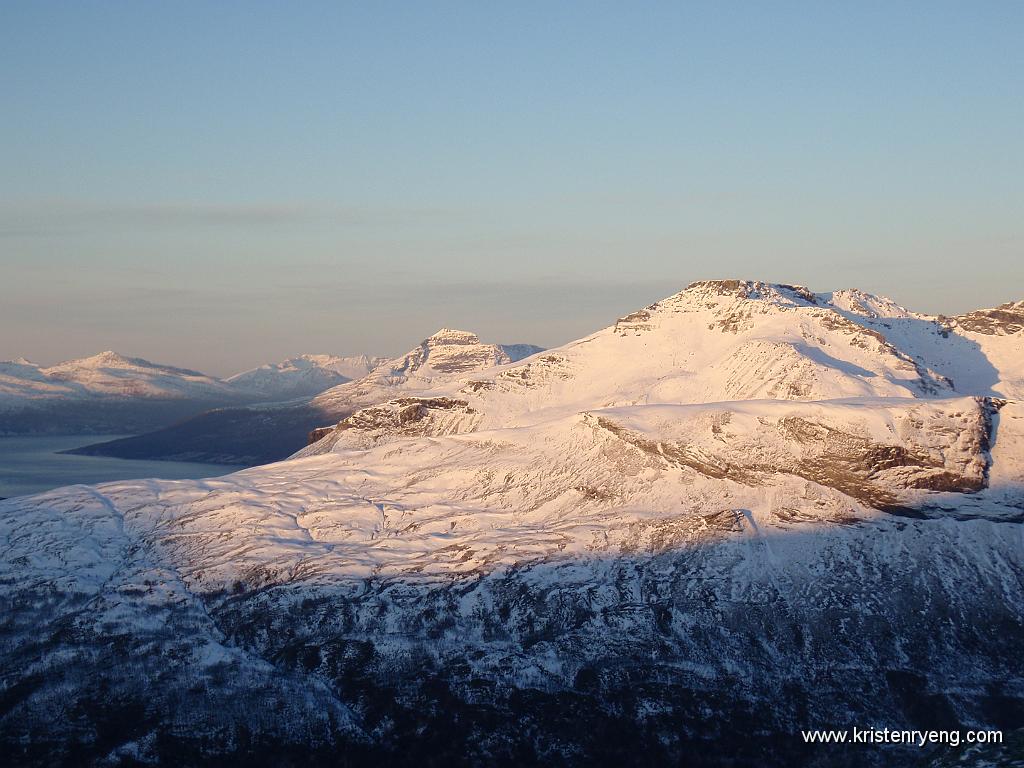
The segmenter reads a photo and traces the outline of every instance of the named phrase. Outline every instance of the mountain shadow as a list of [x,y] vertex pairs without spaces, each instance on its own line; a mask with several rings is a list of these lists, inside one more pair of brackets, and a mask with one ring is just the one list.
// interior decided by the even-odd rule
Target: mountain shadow
[[781,766],[910,766],[950,755],[950,746],[806,745],[800,731],[818,728],[968,729],[1024,727],[1024,683],[1018,653],[1024,639],[1024,576],[1018,554],[999,547],[1007,570],[990,571],[984,557],[964,558],[977,532],[961,522],[879,520],[764,535],[745,510],[728,510],[705,522],[703,539],[688,544],[520,563],[441,581],[368,577],[357,589],[313,584],[281,574],[159,605],[161,621],[143,620],[157,609],[146,588],[117,588],[118,614],[106,623],[84,620],[110,609],[105,600],[27,585],[5,595],[2,666],[10,672],[0,703],[0,740],[10,765],[105,764],[118,755],[157,764],[220,765],[651,765],[753,768]]
[[251,466],[278,461],[286,458],[306,445],[311,431],[326,424],[332,424],[344,416],[327,415],[320,409],[307,403],[293,406],[225,408],[205,412],[158,430],[131,437],[98,443],[66,451],[71,454],[110,456],[120,458],[199,462]]

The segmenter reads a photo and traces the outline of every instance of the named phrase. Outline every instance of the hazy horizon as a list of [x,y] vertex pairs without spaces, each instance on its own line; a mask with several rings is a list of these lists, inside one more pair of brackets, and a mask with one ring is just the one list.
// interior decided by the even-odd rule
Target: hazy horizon
[[731,277],[805,284],[817,292],[854,286],[887,295],[916,311],[950,314],[1024,298],[1024,51],[1024,6],[1018,3],[786,4],[764,7],[695,3],[482,6],[473,3],[245,5],[15,2],[0,6],[0,70],[6,117],[0,125],[0,360],[21,355],[47,364],[108,349],[223,376],[301,353],[399,355],[442,325],[472,330],[488,341],[556,346],[590,332],[697,279]]
[[[109,349],[127,356],[144,358],[152,362],[194,369],[211,375],[226,377],[268,363],[273,363],[304,354],[360,355],[392,357],[404,354],[429,335],[443,327],[456,328],[477,333],[483,342],[507,344],[526,343],[550,348],[562,345],[614,323],[617,317],[670,295],[693,281],[688,281],[667,293],[654,293],[659,286],[642,284],[619,286],[584,285],[569,308],[578,307],[581,311],[568,318],[564,295],[556,300],[555,294],[567,292],[572,286],[556,283],[534,287],[501,285],[451,286],[456,293],[473,287],[478,294],[474,303],[481,304],[500,300],[499,294],[504,294],[505,305],[490,305],[490,315],[481,314],[481,321],[476,324],[438,321],[430,325],[429,316],[444,317],[444,310],[427,309],[419,328],[409,328],[404,344],[400,338],[395,345],[385,349],[358,348],[352,349],[330,349],[331,339],[321,332],[314,335],[323,340],[320,347],[289,346],[289,339],[277,338],[273,350],[268,349],[266,357],[225,356],[223,363],[205,367],[193,364],[186,349],[179,358],[156,357],[143,348],[125,348],[116,344],[86,348],[61,356],[44,358],[24,352],[0,354],[0,361],[24,357],[37,364],[50,365],[70,359],[92,356]],[[527,308],[533,312],[523,319],[523,327],[535,329],[533,336],[516,335],[514,313],[524,308],[523,300],[537,302]],[[543,325],[552,318],[560,320],[557,328],[570,335],[562,337],[553,336]],[[996,305],[978,304],[932,314],[952,314]],[[433,295],[437,304],[442,304],[451,293],[439,290]],[[814,291],[833,290],[840,287],[808,286]],[[215,349],[220,340],[207,338],[204,342]],[[451,314],[470,316],[463,307]],[[488,311],[485,306],[471,308],[482,313]],[[518,299],[512,298],[518,290],[525,294]],[[363,298],[369,303],[374,297],[367,293]],[[239,360],[232,368],[229,360]],[[909,306],[913,311],[923,311],[917,307]],[[632,302],[627,301],[632,295],[637,299]],[[778,279],[770,282],[793,282]],[[395,337],[402,336],[400,328]]]

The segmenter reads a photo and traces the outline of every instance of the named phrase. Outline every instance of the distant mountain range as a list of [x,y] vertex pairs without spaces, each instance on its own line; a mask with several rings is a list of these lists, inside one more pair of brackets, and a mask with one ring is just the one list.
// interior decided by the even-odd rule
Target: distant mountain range
[[[461,375],[513,362],[543,350],[539,347],[527,344],[504,345],[481,342],[476,333],[442,328],[403,356],[388,360],[366,360],[365,366],[372,369],[363,376],[334,386],[312,397],[284,403],[237,407],[223,407],[203,413],[150,433],[75,449],[73,453],[140,459],[162,459],[248,465],[261,464],[286,458],[306,445],[313,430],[334,424],[364,406],[386,400],[403,391],[416,391],[456,379]],[[269,371],[265,368],[241,375],[249,382]]]
[[138,399],[192,399],[231,398],[237,393],[231,386],[220,380],[195,371],[156,364],[142,359],[126,357],[112,351],[106,351],[91,357],[71,360],[47,367],[42,367],[23,358],[13,361],[0,362],[0,404],[9,409],[19,405],[39,404],[55,400],[83,400],[107,398]]
[[[800,286],[720,279],[700,282],[569,344],[524,356],[465,332],[442,330],[405,355],[295,406],[244,409],[239,428],[278,444],[290,417],[327,419],[293,458],[214,479],[127,481],[0,501],[0,669],[0,748],[15,759],[36,764],[141,764],[633,765],[762,766],[1017,765],[1024,753],[1024,589],[1024,301],[955,317],[927,316],[858,290],[815,293]],[[954,751],[948,747],[807,745],[800,730],[1002,728],[1007,742]]]
[[305,355],[243,372],[224,380],[191,370],[162,365],[110,351],[45,367],[22,358],[0,362],[0,434],[76,432],[85,434],[148,431],[211,408],[265,401],[279,401],[311,396],[351,379],[363,377],[384,359],[358,356]]

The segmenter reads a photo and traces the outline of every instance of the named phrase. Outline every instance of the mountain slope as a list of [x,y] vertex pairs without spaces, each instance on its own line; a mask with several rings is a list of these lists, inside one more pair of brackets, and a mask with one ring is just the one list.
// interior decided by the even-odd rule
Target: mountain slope
[[[669,762],[697,748],[747,752],[740,765],[793,765],[806,757],[789,735],[799,728],[874,718],[899,726],[935,727],[957,723],[1020,726],[1024,690],[1017,666],[1024,596],[1019,478],[1015,497],[983,499],[963,520],[882,516],[837,485],[753,467],[762,478],[719,476],[678,457],[677,444],[690,445],[695,426],[714,441],[715,408],[701,407],[681,421],[662,406],[640,406],[532,428],[417,440],[252,469],[220,480],[181,483],[137,482],[68,490],[0,507],[13,548],[4,558],[7,666],[32,672],[0,730],[101,755],[128,747],[168,758],[198,741],[211,756],[235,749],[215,735],[242,722],[270,747],[355,749],[369,740],[377,759],[402,760],[389,745],[419,746],[439,765],[461,754],[510,759],[522,749],[573,759],[625,760],[635,748],[652,762]],[[969,402],[888,405],[867,431],[911,451],[942,446],[955,468],[985,461],[977,445],[941,443],[942,435],[973,409]],[[153,743],[146,718],[118,715],[117,739],[99,744],[65,727],[82,698],[67,683],[84,677],[129,711],[132,701],[155,713],[178,711],[174,702],[196,689],[175,727]],[[946,500],[957,492],[919,489],[911,476],[873,479],[886,490]],[[289,719],[266,719],[254,705],[270,693],[289,703]],[[852,409],[844,428],[857,433],[863,406]],[[727,455],[754,456],[763,449],[741,443]],[[887,432],[894,417],[910,433],[901,441]],[[56,631],[69,615],[77,615],[75,634]],[[163,681],[155,692],[137,681],[155,676]],[[980,469],[967,470],[965,488],[974,488]],[[771,410],[751,402],[748,419]],[[824,404],[786,406],[828,413]]]
[[722,281],[697,285],[565,347],[483,369],[463,365],[454,348],[470,345],[478,365],[494,364],[470,342],[447,335],[372,373],[378,383],[350,382],[324,395],[331,402],[359,406],[298,458],[200,482],[130,481],[0,502],[1,662],[16,673],[5,681],[0,733],[11,754],[99,761],[129,754],[136,759],[202,763],[347,755],[358,764],[498,764],[899,765],[932,757],[926,749],[891,747],[839,751],[803,746],[798,730],[876,725],[898,728],[1024,727],[1024,681],[1019,662],[1024,627],[1024,404],[1008,395],[1024,353],[1024,333],[1002,325],[990,370],[951,380],[977,368],[962,343],[984,356],[993,339],[953,322],[917,317],[885,300],[851,292],[823,295],[788,286]]

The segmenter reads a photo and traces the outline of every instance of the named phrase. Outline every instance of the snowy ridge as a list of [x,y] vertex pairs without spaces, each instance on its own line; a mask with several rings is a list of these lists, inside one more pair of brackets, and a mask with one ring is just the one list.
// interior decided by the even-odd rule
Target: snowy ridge
[[[827,400],[856,397],[953,397],[959,395],[1017,397],[1024,389],[1024,343],[1020,334],[990,337],[950,329],[943,319],[913,314],[889,300],[853,290],[817,295],[805,288],[743,281],[710,281],[695,284],[663,301],[628,315],[593,335],[514,364],[497,367],[491,376],[469,376],[439,385],[428,377],[401,381],[409,395],[462,399],[476,414],[471,427],[484,429],[530,423],[561,411],[657,403],[694,403],[752,399]],[[387,396],[377,390],[356,402],[372,406]]]
[[44,401],[105,398],[196,399],[229,398],[233,395],[231,388],[220,380],[195,371],[157,364],[138,358],[129,358],[110,350],[94,356],[67,361],[48,367],[41,367],[22,358],[16,361],[0,363],[0,406],[32,405],[32,401]]
[[49,402],[104,398],[231,400],[259,398],[280,400],[314,395],[341,383],[363,377],[386,359],[363,356],[303,355],[273,364],[266,364],[223,380],[192,370],[158,364],[139,358],[131,358],[112,351],[106,351],[90,357],[70,360],[46,368],[23,358],[11,361],[0,361],[0,405],[11,407]]

